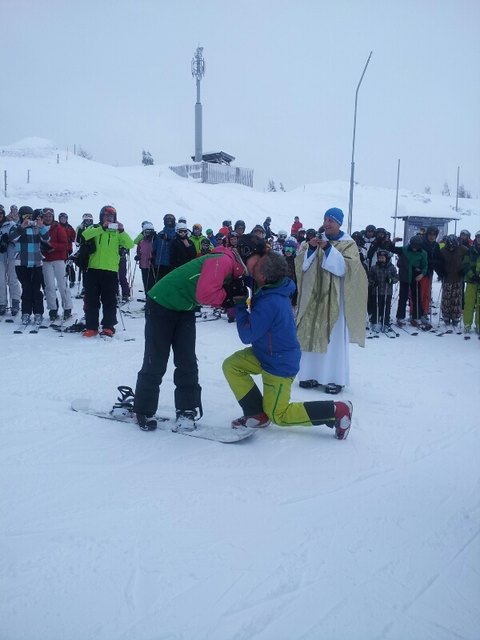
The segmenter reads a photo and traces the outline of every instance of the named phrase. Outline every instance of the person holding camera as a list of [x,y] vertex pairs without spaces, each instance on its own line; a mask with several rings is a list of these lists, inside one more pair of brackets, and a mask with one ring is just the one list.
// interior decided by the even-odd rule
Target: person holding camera
[[21,289],[15,270],[15,245],[10,239],[9,234],[11,229],[15,226],[15,222],[9,220],[3,206],[0,204],[0,316],[5,315],[8,304],[7,287],[10,295],[11,305],[11,315],[16,316],[19,310],[20,303]]
[[22,324],[29,324],[33,312],[35,324],[39,325],[42,323],[44,310],[43,295],[41,288],[43,279],[42,271],[43,257],[41,251],[41,243],[48,243],[49,239],[48,228],[43,225],[43,211],[39,209],[34,210],[29,206],[21,206],[19,210],[19,222],[10,229],[9,236],[10,241],[15,242],[16,257],[15,262],[17,276],[22,288],[21,304]]
[[245,263],[241,256],[245,256],[248,247],[249,255],[265,252],[265,242],[249,235],[243,235],[238,242],[238,248],[218,247],[213,252],[194,259],[175,269],[154,285],[147,294],[144,357],[142,367],[138,374],[132,409],[140,428],[146,431],[155,429],[157,425],[154,417],[158,407],[160,387],[172,349],[175,368],[173,377],[175,388],[176,431],[190,431],[196,428],[196,419],[202,415],[201,388],[199,384],[197,359],[195,351],[196,331],[195,308],[199,305],[208,305],[214,307],[233,307],[235,295],[243,295],[247,290],[242,278],[247,272]]
[[116,316],[119,263],[119,255],[120,247],[128,250],[134,247],[133,241],[125,231],[122,223],[117,222],[117,211],[113,206],[107,205],[100,210],[99,223],[85,228],[82,233],[83,237],[86,241],[95,240],[95,251],[90,254],[84,283],[85,291],[85,321],[86,327],[82,335],[88,338],[95,337],[99,331],[99,316],[100,306],[103,306],[102,328],[101,335],[113,337],[117,320]]

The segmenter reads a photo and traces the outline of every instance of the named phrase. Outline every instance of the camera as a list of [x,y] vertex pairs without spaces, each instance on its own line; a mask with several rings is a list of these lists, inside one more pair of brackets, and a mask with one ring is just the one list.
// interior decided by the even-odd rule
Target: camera
[[28,221],[28,225],[31,226],[36,226],[36,220],[29,219]]
[[114,230],[118,230],[118,223],[114,223],[109,223],[108,225],[108,229]]

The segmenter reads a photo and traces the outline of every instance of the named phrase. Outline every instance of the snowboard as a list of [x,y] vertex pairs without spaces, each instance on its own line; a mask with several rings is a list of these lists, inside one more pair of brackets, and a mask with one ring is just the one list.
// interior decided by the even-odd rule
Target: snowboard
[[[161,430],[169,430],[175,434],[182,435],[224,443],[232,443],[239,442],[250,437],[256,433],[258,429],[242,427],[237,429],[225,426],[220,426],[216,425],[212,426],[197,423],[197,428],[192,432],[182,431],[177,432],[173,430],[175,425],[174,420],[161,416],[156,415],[157,423],[157,428]],[[135,418],[129,414],[121,415],[116,414],[112,415],[110,412],[98,410],[92,407],[89,399],[79,398],[72,401],[71,405],[71,409],[76,412],[82,413],[104,419],[133,424],[138,428]]]

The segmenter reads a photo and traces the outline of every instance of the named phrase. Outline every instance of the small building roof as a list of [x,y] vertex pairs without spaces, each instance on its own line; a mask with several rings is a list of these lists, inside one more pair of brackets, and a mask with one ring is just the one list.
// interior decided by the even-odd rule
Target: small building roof
[[[231,162],[235,160],[235,157],[223,151],[218,151],[214,152],[206,152],[202,154],[202,161],[209,162],[219,164],[225,164],[230,165]],[[192,160],[195,160],[195,156],[191,156]]]

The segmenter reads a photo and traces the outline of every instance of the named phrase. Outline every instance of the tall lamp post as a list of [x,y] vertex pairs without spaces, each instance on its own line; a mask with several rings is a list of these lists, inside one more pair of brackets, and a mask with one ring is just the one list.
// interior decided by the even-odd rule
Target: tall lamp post
[[203,58],[203,47],[198,46],[191,64],[191,72],[196,81],[196,93],[195,116],[195,162],[201,162],[203,157],[202,146],[202,105],[200,99],[200,83],[205,73],[205,62]]
[[356,124],[357,109],[358,95],[359,89],[366,71],[368,65],[370,61],[373,51],[371,51],[367,60],[361,76],[356,90],[355,99],[354,117],[353,132],[352,155],[351,164],[350,187],[349,201],[348,224],[348,233],[351,234],[352,226],[353,196],[354,186],[354,176],[355,164],[354,160],[355,146]]

